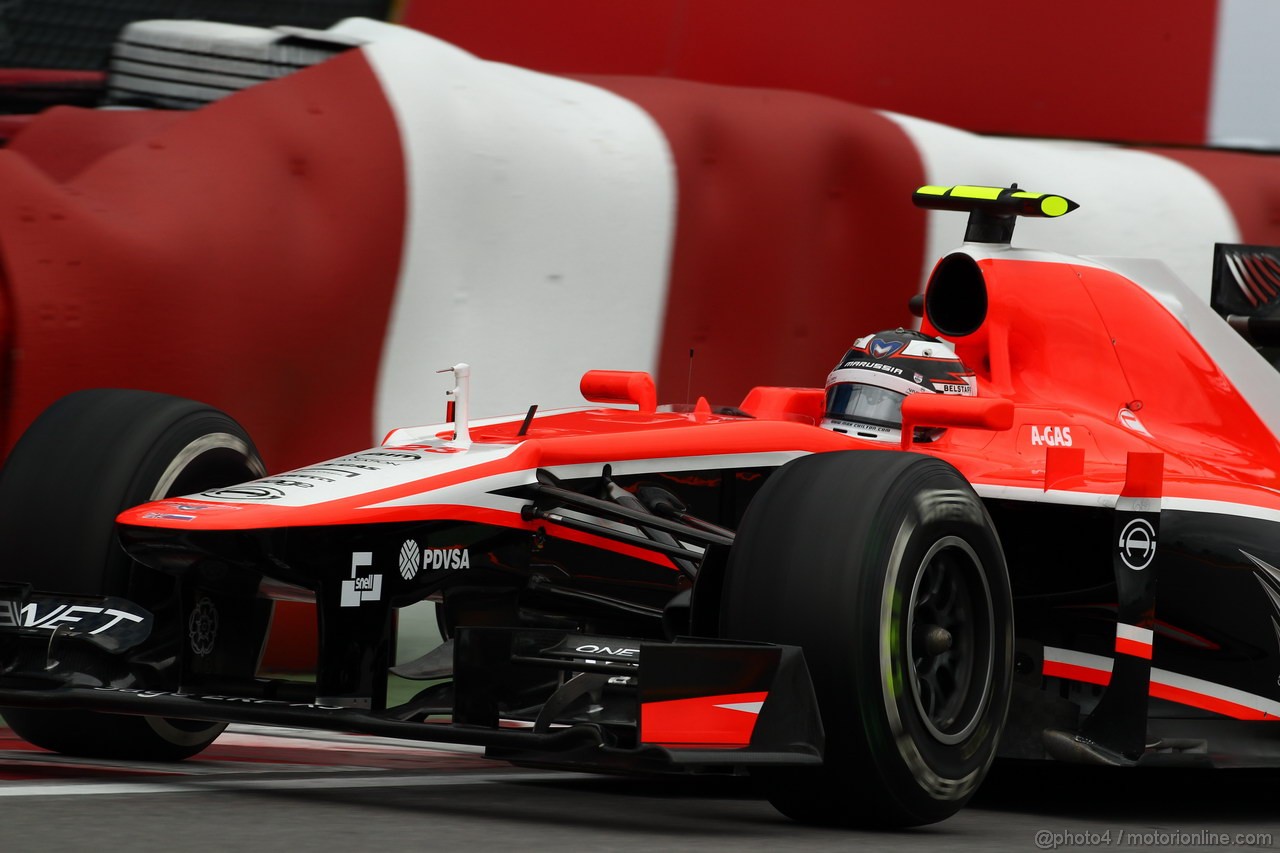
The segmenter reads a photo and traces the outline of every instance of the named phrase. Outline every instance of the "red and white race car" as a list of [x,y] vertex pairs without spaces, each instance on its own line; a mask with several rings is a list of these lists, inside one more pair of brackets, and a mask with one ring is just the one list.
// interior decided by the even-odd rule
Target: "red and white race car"
[[[1157,262],[1065,257],[1009,245],[1018,216],[1060,217],[1076,206],[1062,197],[1007,188],[926,186],[914,195],[919,206],[969,212],[967,243],[938,262],[921,301],[922,329],[861,337],[823,388],[755,387],[737,407],[659,406],[653,381],[642,372],[589,371],[580,386],[589,402],[618,404],[477,420],[468,416],[469,368],[456,365],[450,422],[393,430],[379,446],[267,477],[250,438],[229,416],[192,401],[121,389],[77,392],[45,412],[17,445],[0,478],[0,704],[16,733],[60,752],[159,759],[192,756],[237,720],[486,745],[493,758],[598,771],[751,771],[784,813],[806,821],[907,826],[943,819],[965,805],[997,755],[1129,765],[1276,763],[1274,718],[1280,717],[1280,469],[1278,377],[1254,347]],[[275,600],[315,600],[321,653],[315,683],[267,677],[257,666]],[[1218,305],[1249,335],[1266,335],[1266,306],[1280,291],[1280,267],[1262,249],[1220,247]],[[448,642],[394,667],[396,611],[421,600],[437,601]],[[423,681],[412,699],[387,706],[388,675]]]

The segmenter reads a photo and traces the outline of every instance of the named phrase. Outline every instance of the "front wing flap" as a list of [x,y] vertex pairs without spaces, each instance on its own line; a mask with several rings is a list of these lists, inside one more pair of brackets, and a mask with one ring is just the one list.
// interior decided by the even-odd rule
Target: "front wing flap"
[[[311,697],[221,694],[89,685],[75,678],[51,687],[12,671],[0,676],[0,706],[57,708],[236,723],[250,723],[351,732],[432,742],[471,744],[487,747],[489,757],[576,769],[645,772],[728,770],[763,765],[800,766],[821,764],[825,735],[802,651],[795,647],[699,639],[653,642],[535,630],[463,628],[456,637],[452,716],[413,715],[414,701],[378,712],[326,704]],[[521,700],[534,696],[537,702],[519,707]]]
[[768,644],[684,638],[669,643],[502,629],[471,629],[460,634],[455,657],[457,694],[454,721],[492,726],[503,717],[502,686],[519,681],[518,668],[538,668],[559,674],[561,685],[537,708],[531,732],[546,733],[595,719],[603,737],[597,746],[554,753],[541,749],[533,739],[523,747],[490,747],[490,757],[547,765],[626,770],[648,770],[821,764],[824,734],[813,687],[800,648]]

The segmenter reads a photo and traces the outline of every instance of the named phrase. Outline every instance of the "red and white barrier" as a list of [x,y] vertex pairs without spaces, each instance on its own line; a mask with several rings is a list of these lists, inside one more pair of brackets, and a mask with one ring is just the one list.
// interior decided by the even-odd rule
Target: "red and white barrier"
[[439,419],[444,387],[433,371],[465,359],[473,366],[476,415],[577,403],[576,378],[589,367],[655,370],[662,398],[683,400],[692,371],[692,392],[731,404],[755,384],[816,384],[854,335],[911,321],[904,308],[938,254],[961,239],[961,217],[911,208],[908,193],[921,183],[1006,183],[1069,195],[1083,207],[1062,221],[1021,223],[1014,242],[1076,252],[1157,256],[1205,294],[1213,241],[1280,242],[1270,211],[1280,202],[1280,164],[1266,156],[1208,151],[1142,151],[1091,144],[989,138],[816,95],[633,77],[560,78],[487,62],[421,33],[365,20],[339,28],[367,46],[189,113],[54,110],[34,120],[1,155],[0,231],[9,358],[5,396],[6,442],[57,395],[88,385],[134,385],[199,397],[233,412],[257,436],[273,469],[296,465],[368,443],[392,426]]
[[1172,3],[1162,0],[1075,0],[1070,5],[993,0],[978,7],[957,3],[881,3],[862,0],[666,0],[644,3],[606,3],[584,0],[408,0],[401,21],[490,59],[560,74],[627,74],[812,92],[984,133],[1161,144],[1280,148],[1280,117],[1272,107],[1280,60],[1273,43],[1280,21],[1280,6],[1270,0],[1200,0]]
[[463,360],[472,365],[475,416],[578,403],[577,377],[592,367],[654,371],[663,401],[703,395],[735,403],[754,385],[816,385],[855,335],[912,321],[905,308],[936,258],[963,236],[963,217],[912,208],[909,193],[922,183],[1007,183],[1068,195],[1083,207],[1061,221],[1020,223],[1014,242],[1073,252],[1160,257],[1204,296],[1214,240],[1280,244],[1280,161],[1254,154],[990,138],[818,95],[645,77],[558,77],[485,61],[430,36],[366,20],[341,28],[366,46],[191,112],[53,110],[33,120],[0,155],[0,250],[4,353],[0,406],[6,446],[53,399],[82,386],[131,386],[182,394],[217,404],[243,421],[276,471],[371,444],[391,427],[440,420],[447,383],[433,372]]
[[432,372],[463,359],[473,364],[476,415],[576,403],[576,378],[588,367],[653,369],[665,400],[685,397],[693,348],[692,393],[734,403],[754,384],[816,383],[853,335],[911,321],[904,308],[938,254],[961,238],[960,217],[911,208],[907,194],[921,183],[1007,183],[1067,194],[1083,206],[1063,221],[1022,223],[1014,241],[1076,252],[1157,256],[1205,294],[1213,241],[1280,242],[1270,211],[1280,202],[1280,164],[1265,156],[1207,151],[1142,151],[1091,144],[988,138],[815,95],[632,77],[560,78],[484,61],[428,36],[368,20],[343,26],[367,46],[189,113],[54,110],[36,119],[0,157],[6,191],[0,204],[7,342],[6,442],[56,396],[85,385],[136,385],[198,397],[231,410],[259,438],[272,468],[291,466],[367,443],[394,425],[439,419],[443,386]]

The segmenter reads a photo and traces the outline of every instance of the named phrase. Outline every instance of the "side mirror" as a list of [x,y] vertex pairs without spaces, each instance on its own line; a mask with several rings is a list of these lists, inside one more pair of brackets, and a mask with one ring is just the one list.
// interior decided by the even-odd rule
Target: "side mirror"
[[904,450],[911,446],[914,427],[963,427],[999,431],[1010,429],[1013,424],[1014,405],[1009,401],[1001,398],[968,397],[928,393],[917,393],[907,396],[902,405],[902,446]]
[[651,413],[656,410],[657,401],[655,384],[648,372],[604,370],[589,370],[583,376],[580,383],[580,391],[585,399],[592,402],[611,403],[635,403],[641,412]]

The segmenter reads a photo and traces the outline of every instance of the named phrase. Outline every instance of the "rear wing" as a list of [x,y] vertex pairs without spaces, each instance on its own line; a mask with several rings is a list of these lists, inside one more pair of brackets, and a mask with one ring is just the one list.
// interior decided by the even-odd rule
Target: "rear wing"
[[1250,343],[1260,347],[1280,347],[1280,247],[1215,243],[1210,302],[1211,307]]

